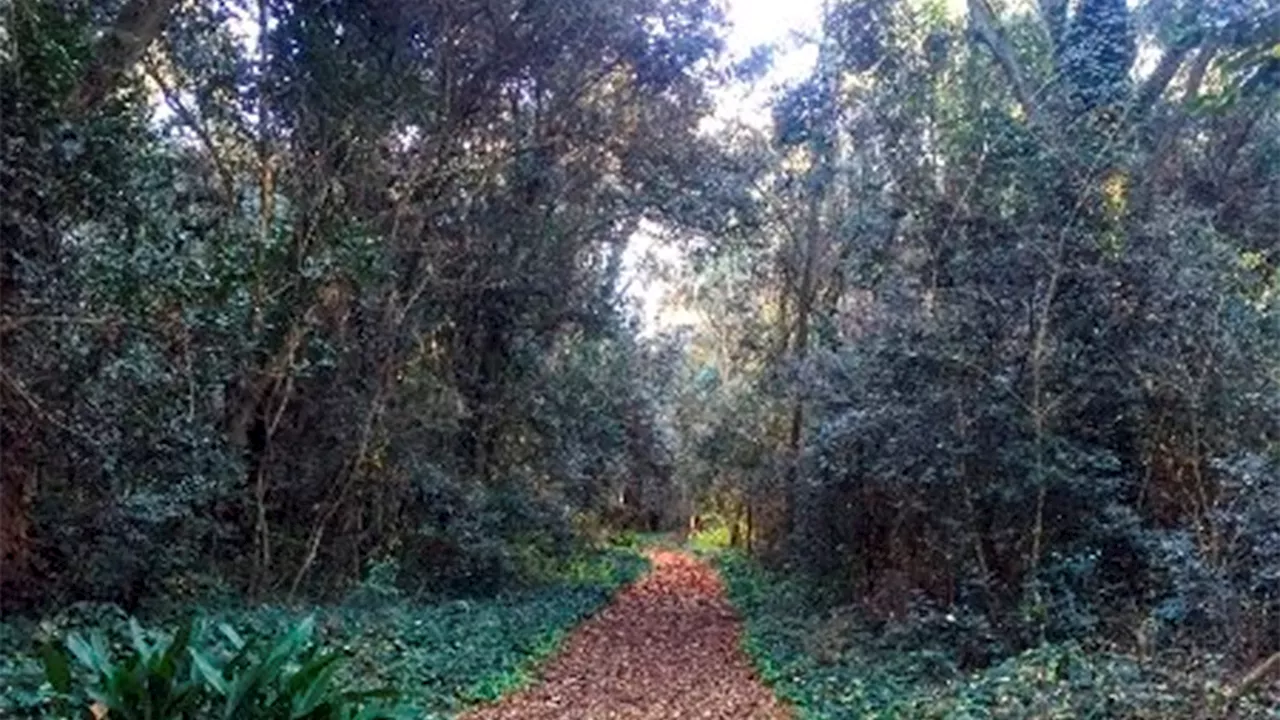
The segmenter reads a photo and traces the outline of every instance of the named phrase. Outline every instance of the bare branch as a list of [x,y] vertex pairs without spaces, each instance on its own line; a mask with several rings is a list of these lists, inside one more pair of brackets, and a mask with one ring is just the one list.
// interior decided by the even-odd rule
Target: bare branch
[[55,428],[78,440],[87,448],[101,456],[102,451],[93,439],[47,409],[40,401],[26,386],[21,380],[9,374],[4,366],[0,364],[0,379],[13,390],[15,394],[25,402],[36,416]]
[[1275,653],[1253,668],[1235,687],[1230,689],[1227,694],[1228,704],[1232,703],[1250,690],[1274,671],[1280,664],[1280,653]]

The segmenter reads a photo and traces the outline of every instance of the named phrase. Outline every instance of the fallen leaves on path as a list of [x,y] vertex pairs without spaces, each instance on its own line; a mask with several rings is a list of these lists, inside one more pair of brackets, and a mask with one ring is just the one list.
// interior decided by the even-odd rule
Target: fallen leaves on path
[[650,554],[653,571],[620,594],[610,606],[578,628],[544,669],[541,682],[498,703],[465,716],[467,720],[658,720],[699,717],[714,720],[785,720],[790,714],[755,677],[738,644],[740,625],[724,597],[720,581],[708,566],[683,553],[658,549]]

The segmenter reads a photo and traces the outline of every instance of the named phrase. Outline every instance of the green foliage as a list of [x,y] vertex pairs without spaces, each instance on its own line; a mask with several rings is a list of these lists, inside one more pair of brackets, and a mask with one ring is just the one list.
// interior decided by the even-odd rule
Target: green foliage
[[75,633],[66,638],[66,649],[91,676],[84,689],[74,688],[68,655],[51,646],[43,646],[41,653],[48,680],[53,690],[63,696],[66,704],[83,708],[93,701],[114,715],[131,720],[150,718],[183,718],[192,716],[205,705],[204,688],[193,665],[190,644],[192,629],[190,624],[183,626],[172,639],[152,642],[134,620],[130,626],[130,645],[124,657],[113,659],[103,635],[95,634],[87,639]]
[[[1223,651],[1236,666],[1275,650],[1280,547],[1270,522],[1277,498],[1277,246],[1280,229],[1280,65],[1274,9],[1264,0],[1046,0],[1023,7],[975,0],[966,19],[949,17],[944,2],[826,2],[812,74],[779,89],[769,131],[704,132],[722,70],[723,17],[711,0],[264,2],[249,15],[235,1],[104,4],[81,0],[12,0],[0,16],[0,511],[0,604],[36,615],[99,600],[145,616],[196,604],[347,599],[318,630],[325,643],[358,626],[383,643],[345,669],[286,629],[300,619],[287,611],[245,612],[257,635],[295,637],[278,653],[250,642],[202,676],[230,706],[283,714],[289,683],[324,694],[328,679],[403,670],[428,709],[502,692],[623,572],[577,554],[616,530],[670,530],[701,514],[716,520],[696,544],[752,548],[877,618],[867,630],[896,650],[881,669],[795,687],[813,704],[847,702],[897,712],[904,697],[962,703],[936,684],[969,682],[982,707],[1025,712],[1106,712],[1072,676],[1110,688],[1128,665],[1089,644]],[[703,318],[696,326],[647,342],[622,298],[625,245],[639,232],[677,236],[689,254],[677,299]],[[176,660],[112,612],[101,618],[50,617],[52,626],[102,621],[122,644],[95,683],[117,703],[181,708],[189,696]],[[787,649],[811,621],[763,612],[770,677],[828,672]],[[37,708],[50,694],[27,682],[10,699]],[[537,593],[576,577],[562,602]],[[85,640],[77,654],[100,665],[105,655]],[[768,59],[759,53],[737,69],[751,77]],[[1066,678],[1062,695],[1029,677]],[[31,658],[6,660],[5,672],[27,673]],[[443,631],[444,615],[472,635]],[[913,610],[906,628],[884,619]]]
[[[968,718],[1148,718],[1197,717],[1222,705],[1221,657],[1192,658],[1172,655],[1153,661],[1070,642],[1037,646],[980,669],[966,671],[961,654],[983,640],[980,629],[950,614],[932,622],[927,614],[916,614],[890,632],[872,632],[864,620],[834,624],[829,602],[817,588],[766,570],[737,554],[720,555],[719,567],[732,601],[746,619],[745,648],[766,682],[798,709],[800,717],[817,719],[858,717],[963,719]],[[1241,717],[1268,717],[1270,711],[1255,701],[1241,706]]]
[[[0,655],[0,711],[21,717],[48,717],[61,683],[41,683],[36,637],[62,637],[70,627],[75,658],[85,657],[89,675],[74,674],[76,706],[98,699],[123,718],[152,707],[149,717],[308,718],[382,717],[386,687],[419,716],[446,716],[475,703],[492,700],[528,683],[538,664],[556,650],[566,633],[647,569],[646,561],[634,551],[613,550],[581,555],[561,565],[552,583],[492,597],[423,603],[397,597],[361,598],[361,604],[314,608],[304,617],[295,609],[268,607],[207,611],[204,620],[170,638],[143,631],[117,611],[86,611],[39,629],[23,631],[16,625],[0,625],[13,641],[8,647],[32,649]],[[191,713],[157,714],[162,706],[174,709],[176,694],[197,709]],[[53,667],[66,667],[65,657],[54,660]]]
[[[40,648],[47,679],[65,711],[94,704],[111,716],[131,720],[161,720],[202,717],[214,717],[277,720],[392,720],[405,714],[368,701],[389,695],[380,691],[343,691],[333,683],[342,656],[319,649],[312,639],[314,621],[308,617],[274,641],[246,640],[228,625],[218,627],[230,649],[224,653],[210,643],[205,625],[184,624],[171,638],[155,638],[131,620],[128,646],[122,656],[114,656],[103,634],[94,632],[89,638],[73,633],[66,638],[66,653],[49,644]],[[69,662],[72,656],[88,674],[79,687]]]
[[867,649],[858,643],[871,637],[869,633],[831,639],[837,646],[823,649],[814,645],[823,634],[821,604],[814,596],[814,589],[797,580],[765,572],[751,561],[736,554],[721,555],[718,564],[732,602],[745,619],[744,647],[764,679],[780,697],[794,705],[805,718],[872,717],[905,717],[915,691],[914,666],[901,675],[863,654]]
[[1128,97],[1129,70],[1134,61],[1136,51],[1127,4],[1121,0],[1084,0],[1076,9],[1066,28],[1060,52],[1063,57],[1063,71],[1072,87],[1076,99],[1086,111],[1102,106],[1122,102]]
[[400,598],[403,593],[398,581],[400,573],[399,562],[395,557],[389,557],[369,563],[366,576],[362,581],[347,597],[347,603],[354,605],[375,605],[394,601]]
[[[698,136],[722,20],[709,2],[591,2],[494,14],[483,1],[432,10],[410,2],[378,9],[362,3],[266,3],[249,17],[232,2],[151,3],[158,39],[134,59],[109,52],[135,13],[81,0],[17,0],[3,13],[5,50],[0,59],[0,234],[4,235],[0,337],[6,354],[0,400],[5,422],[0,462],[0,549],[8,559],[0,602],[35,612],[84,600],[116,601],[132,611],[157,603],[246,594],[253,598],[380,596],[401,592],[494,592],[543,580],[581,544],[573,518],[589,514],[611,525],[637,524],[646,512],[616,500],[628,486],[646,485],[650,518],[671,472],[647,383],[654,365],[618,297],[621,250],[641,218],[724,216],[717,208],[689,207],[681,188],[715,153]],[[98,75],[100,62],[123,62],[91,108],[68,101]],[[395,578],[365,577],[371,557],[399,567]]]
[[562,567],[559,581],[539,588],[504,593],[492,598],[458,600],[431,605],[393,604],[370,612],[336,610],[321,616],[320,624],[329,628],[331,642],[353,653],[352,669],[367,681],[397,688],[406,702],[429,713],[446,713],[479,701],[491,700],[527,683],[537,663],[554,651],[566,631],[602,606],[618,588],[636,578],[645,569],[645,561],[633,552],[615,551],[600,555],[580,557]]
[[696,552],[704,554],[727,550],[731,547],[731,530],[725,523],[713,521],[702,530],[694,533],[689,537],[688,542],[689,547]]
[[[732,141],[761,207],[745,239],[717,244],[688,278],[681,298],[704,318],[690,336],[671,415],[679,430],[678,475],[705,513],[726,519],[731,543],[795,573],[873,619],[880,640],[907,644],[913,632],[950,640],[940,651],[959,673],[1048,647],[1103,647],[1168,654],[1210,650],[1228,654],[1223,673],[1274,652],[1275,544],[1254,513],[1274,503],[1277,310],[1271,255],[1277,225],[1276,107],[1268,61],[1277,37],[1273,19],[1260,3],[1048,1],[1023,8],[973,1],[966,19],[949,18],[940,4],[834,3],[826,8],[813,71],[775,96],[772,131]],[[893,629],[909,608],[928,617]]]

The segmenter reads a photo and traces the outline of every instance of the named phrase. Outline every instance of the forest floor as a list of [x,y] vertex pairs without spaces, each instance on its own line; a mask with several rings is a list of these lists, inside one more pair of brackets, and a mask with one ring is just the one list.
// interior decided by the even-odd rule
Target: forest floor
[[648,551],[653,571],[619,594],[613,603],[575,630],[557,655],[544,668],[537,683],[496,703],[465,716],[466,720],[577,720],[637,720],[683,718],[783,720],[791,714],[757,678],[740,646],[741,624],[725,597],[724,587],[711,567],[685,553],[664,547]]

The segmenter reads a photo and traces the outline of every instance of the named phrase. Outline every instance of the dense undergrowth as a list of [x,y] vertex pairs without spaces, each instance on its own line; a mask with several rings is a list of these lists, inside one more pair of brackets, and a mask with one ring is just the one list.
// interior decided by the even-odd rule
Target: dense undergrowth
[[[527,683],[536,664],[554,651],[568,630],[607,602],[614,592],[643,572],[647,561],[631,549],[617,548],[572,561],[561,568],[556,578],[540,586],[505,592],[488,598],[422,602],[399,597],[394,588],[368,582],[344,604],[321,607],[176,608],[143,619],[148,626],[173,629],[181,623],[180,617],[196,615],[209,625],[227,624],[246,637],[280,637],[308,617],[314,617],[317,646],[343,656],[334,683],[347,689],[389,688],[397,692],[399,702],[420,717],[447,717],[468,706],[493,700]],[[54,693],[38,660],[41,643],[60,642],[71,634],[103,636],[114,656],[122,654],[129,645],[129,617],[114,605],[79,604],[39,620],[10,620],[0,627],[0,717],[55,718]]]
[[1104,648],[1102,642],[1077,641],[1045,644],[1020,652],[1000,655],[997,647],[980,667],[969,667],[980,646],[991,641],[982,634],[979,622],[943,612],[918,612],[901,622],[875,624],[852,607],[834,605],[821,588],[791,576],[769,570],[733,551],[714,554],[731,600],[745,620],[744,646],[765,681],[806,720],[857,718],[1143,718],[1274,717],[1275,698],[1245,697],[1228,708],[1222,663],[1215,655],[1165,655],[1146,659]]

